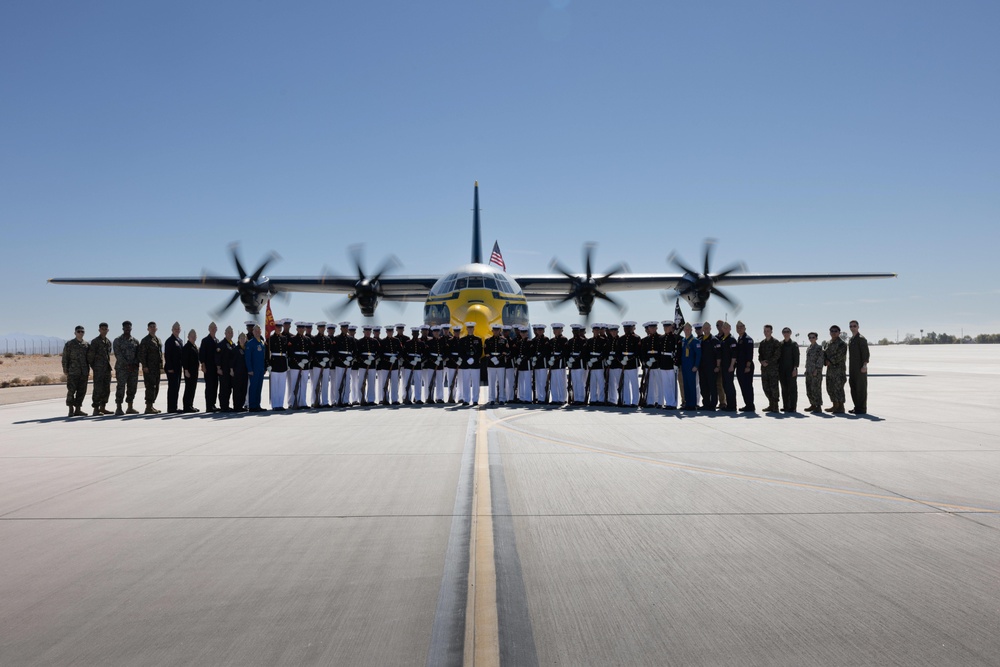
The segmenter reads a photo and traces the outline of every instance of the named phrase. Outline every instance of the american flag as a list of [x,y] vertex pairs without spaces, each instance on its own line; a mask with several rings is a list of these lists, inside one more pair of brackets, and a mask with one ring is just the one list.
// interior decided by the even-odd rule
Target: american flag
[[490,259],[490,263],[499,267],[503,270],[506,271],[506,266],[499,248],[497,240],[495,242],[492,251]]

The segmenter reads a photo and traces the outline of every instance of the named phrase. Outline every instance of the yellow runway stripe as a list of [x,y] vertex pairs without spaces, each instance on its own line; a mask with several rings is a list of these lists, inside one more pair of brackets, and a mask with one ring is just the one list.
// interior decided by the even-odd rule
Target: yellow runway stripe
[[719,470],[661,460],[550,438],[509,426],[503,422],[527,415],[516,415],[491,422],[489,427],[495,427],[519,435],[573,449],[669,468],[702,474],[754,482],[758,482],[799,489],[837,494],[841,495],[922,505],[951,512],[1000,513],[1000,510],[974,507],[909,498],[903,496],[873,493],[763,477]]
[[469,582],[464,651],[464,664],[480,667],[493,667],[500,665],[496,580],[493,535],[492,504],[489,469],[488,442],[489,423],[484,413],[478,413],[478,418],[474,469]]

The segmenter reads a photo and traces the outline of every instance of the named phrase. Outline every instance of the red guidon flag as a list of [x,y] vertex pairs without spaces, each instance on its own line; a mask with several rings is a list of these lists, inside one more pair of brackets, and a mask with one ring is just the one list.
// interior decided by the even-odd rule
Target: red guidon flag
[[497,241],[495,241],[491,255],[490,259],[490,263],[499,267],[505,271],[506,267],[501,253]]
[[270,300],[268,300],[266,308],[265,323],[265,333],[267,339],[276,329],[275,323],[271,309]]

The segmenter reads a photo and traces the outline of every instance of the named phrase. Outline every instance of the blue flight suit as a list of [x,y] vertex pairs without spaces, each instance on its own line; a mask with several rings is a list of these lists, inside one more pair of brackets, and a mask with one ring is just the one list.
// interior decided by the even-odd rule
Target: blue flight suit
[[265,346],[263,342],[252,338],[246,342],[245,359],[247,371],[252,374],[249,378],[248,403],[249,410],[257,411],[261,409],[261,397],[265,371]]
[[681,369],[684,386],[685,409],[697,409],[697,375],[695,371],[699,367],[701,359],[701,343],[697,336],[692,335],[688,338],[683,338],[681,344]]

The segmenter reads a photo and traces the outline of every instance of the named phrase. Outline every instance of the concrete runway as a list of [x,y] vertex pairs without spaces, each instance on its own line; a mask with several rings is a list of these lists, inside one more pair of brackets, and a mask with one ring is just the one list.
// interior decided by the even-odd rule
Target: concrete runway
[[868,417],[698,415],[581,409],[423,407],[229,416],[189,415],[65,420],[61,399],[0,406],[0,665],[630,665],[1000,665],[1000,346],[873,347]]

